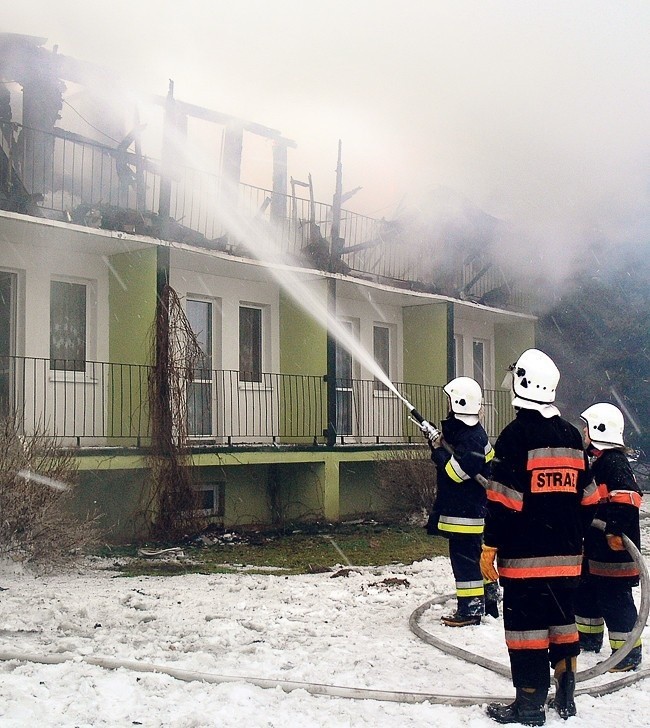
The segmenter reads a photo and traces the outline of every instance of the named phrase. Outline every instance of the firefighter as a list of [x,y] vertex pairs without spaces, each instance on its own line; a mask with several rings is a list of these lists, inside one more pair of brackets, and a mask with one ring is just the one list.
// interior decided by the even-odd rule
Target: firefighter
[[497,601],[499,593],[497,581],[485,585],[480,568],[480,560],[486,501],[485,488],[475,478],[486,478],[489,474],[489,464],[495,453],[479,420],[482,397],[481,387],[475,380],[468,377],[456,377],[443,388],[449,399],[450,412],[441,425],[442,435],[429,440],[432,459],[436,466],[437,478],[436,498],[427,526],[428,534],[445,536],[449,542],[449,554],[456,587],[457,607],[453,613],[442,617],[442,622],[449,627],[461,627],[480,624],[482,615],[487,613],[498,617]]
[[[612,404],[598,403],[586,409],[581,416],[585,423],[584,440],[591,463],[591,472],[597,486],[600,500],[595,516],[606,523],[605,532],[592,528],[585,533],[585,556],[582,576],[576,602],[576,619],[582,651],[600,652],[606,623],[610,645],[613,653],[625,643],[637,620],[637,611],[631,589],[639,584],[639,570],[622,543],[623,533],[640,549],[639,512],[642,496],[627,458],[623,439],[624,419],[620,410]],[[610,671],[623,672],[636,669],[642,662],[642,644],[640,638],[629,653]]]
[[563,719],[576,714],[574,698],[576,659],[580,650],[574,611],[575,592],[580,578],[584,529],[593,516],[598,491],[587,475],[587,460],[579,430],[562,418],[554,402],[560,374],[553,361],[539,349],[527,349],[511,367],[513,399],[517,417],[503,429],[496,442],[492,475],[487,487],[488,504],[481,567],[485,579],[499,578],[503,593],[504,627],[516,697],[513,703],[506,705],[495,703],[488,705],[487,714],[497,723],[545,724],[545,704],[550,684],[549,662],[554,669],[556,689],[553,705]]

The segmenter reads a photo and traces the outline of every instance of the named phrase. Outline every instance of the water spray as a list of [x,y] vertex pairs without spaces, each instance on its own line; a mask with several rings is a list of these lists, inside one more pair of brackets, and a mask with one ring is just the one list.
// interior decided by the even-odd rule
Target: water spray
[[22,469],[15,474],[19,477],[27,482],[35,482],[41,485],[44,485],[54,490],[61,491],[65,491],[69,490],[69,486],[65,483],[27,469]]

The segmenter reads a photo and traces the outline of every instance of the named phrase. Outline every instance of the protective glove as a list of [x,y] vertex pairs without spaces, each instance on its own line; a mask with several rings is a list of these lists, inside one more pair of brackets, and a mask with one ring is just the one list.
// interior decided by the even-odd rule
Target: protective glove
[[480,569],[484,579],[489,582],[498,581],[499,575],[495,566],[495,561],[497,553],[497,548],[483,544],[480,559]]
[[625,545],[624,547],[622,536],[618,535],[610,534],[606,534],[606,537],[609,548],[615,551],[622,551],[626,550]]

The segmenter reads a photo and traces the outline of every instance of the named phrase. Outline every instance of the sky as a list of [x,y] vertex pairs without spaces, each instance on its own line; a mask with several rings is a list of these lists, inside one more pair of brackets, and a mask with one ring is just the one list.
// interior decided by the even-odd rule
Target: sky
[[[409,630],[409,618],[417,608],[435,598],[453,593],[452,573],[447,557],[379,567],[352,567],[348,576],[332,576],[341,571],[340,556],[333,546],[330,572],[297,576],[254,574],[243,569],[231,574],[123,578],[116,575],[116,558],[89,558],[66,572],[39,577],[16,562],[0,561],[0,724],[5,728],[126,728],[137,724],[146,728],[396,728],[443,726],[450,728],[493,728],[496,724],[484,714],[485,704],[459,705],[345,698],[339,688],[504,699],[514,696],[509,678],[440,651]],[[549,709],[546,725],[553,728],[647,727],[650,695],[646,679],[602,697],[577,695],[578,715],[567,723]],[[502,618],[484,617],[481,625],[456,630],[442,626],[439,616],[453,609],[454,599],[425,609],[418,624],[427,634],[507,666]],[[302,688],[283,693],[278,684],[286,681],[326,686],[324,695],[315,695]],[[583,671],[609,655],[607,646],[599,654],[581,655],[577,667]],[[642,550],[647,560],[650,529],[647,502],[643,508]],[[216,682],[182,681],[161,670],[182,669],[188,677],[210,676]],[[621,677],[607,674],[580,684],[591,689]],[[646,626],[643,668],[647,671],[650,631]],[[107,657],[117,669],[105,669],[89,662]],[[60,664],[40,664],[46,658],[61,659]],[[182,553],[160,558],[184,558]]]
[[[60,53],[108,67],[149,93],[165,94],[171,78],[178,98],[277,129],[298,144],[290,153],[290,174],[298,180],[313,176],[317,199],[328,203],[333,195],[338,141],[343,140],[343,191],[362,186],[346,207],[374,217],[391,217],[408,205],[422,206],[442,186],[559,251],[595,238],[611,243],[647,238],[650,189],[650,55],[650,4],[641,0],[330,0],[237,0],[187,0],[183,3],[157,0],[58,0],[31,0],[3,7],[1,30],[47,38],[46,48],[58,44]],[[259,150],[259,167],[269,170],[270,150]]]

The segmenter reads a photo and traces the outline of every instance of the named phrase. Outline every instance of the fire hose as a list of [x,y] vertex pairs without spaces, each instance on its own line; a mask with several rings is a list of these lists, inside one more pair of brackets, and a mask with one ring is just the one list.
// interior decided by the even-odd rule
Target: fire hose
[[[484,695],[452,695],[448,694],[377,690],[332,685],[241,676],[225,676],[187,670],[135,660],[126,660],[102,656],[79,656],[71,654],[30,654],[17,651],[0,651],[0,661],[19,661],[46,664],[57,664],[79,662],[107,669],[126,669],[134,671],[164,674],[185,682],[198,681],[213,684],[244,682],[262,688],[278,688],[286,692],[300,689],[310,694],[351,699],[373,700],[414,704],[426,702],[461,707],[485,704],[494,701],[510,701],[510,696]],[[638,619],[627,641],[616,653],[616,659],[608,658],[591,669],[577,673],[577,680],[583,681],[601,674],[628,654],[641,634],[647,620],[650,603],[648,570],[639,551],[630,540],[624,537],[624,544],[640,569],[642,593]],[[505,666],[437,639],[418,626],[419,617],[432,605],[453,598],[454,594],[447,594],[428,601],[413,612],[409,621],[410,629],[424,641],[451,655],[471,663],[480,665],[506,677],[510,676],[510,670]],[[610,693],[633,684],[650,675],[650,669],[644,669],[604,685],[591,688],[578,688],[575,693],[598,696]]]
[[[637,619],[624,644],[608,657],[591,668],[576,672],[576,681],[581,682],[600,676],[619,663],[636,645],[646,625],[650,608],[650,577],[647,566],[641,554],[635,545],[627,536],[623,535],[623,543],[640,571],[641,596]],[[452,645],[432,635],[421,628],[417,622],[430,606],[447,601],[455,596],[451,593],[429,600],[414,610],[409,619],[409,626],[412,632],[422,640],[446,653],[457,657],[473,664],[477,664],[503,676],[510,677],[510,669],[503,664]],[[575,694],[600,695],[620,689],[650,675],[650,670],[645,669],[604,686],[578,689]],[[604,531],[605,523],[599,520],[593,520],[592,526]]]

